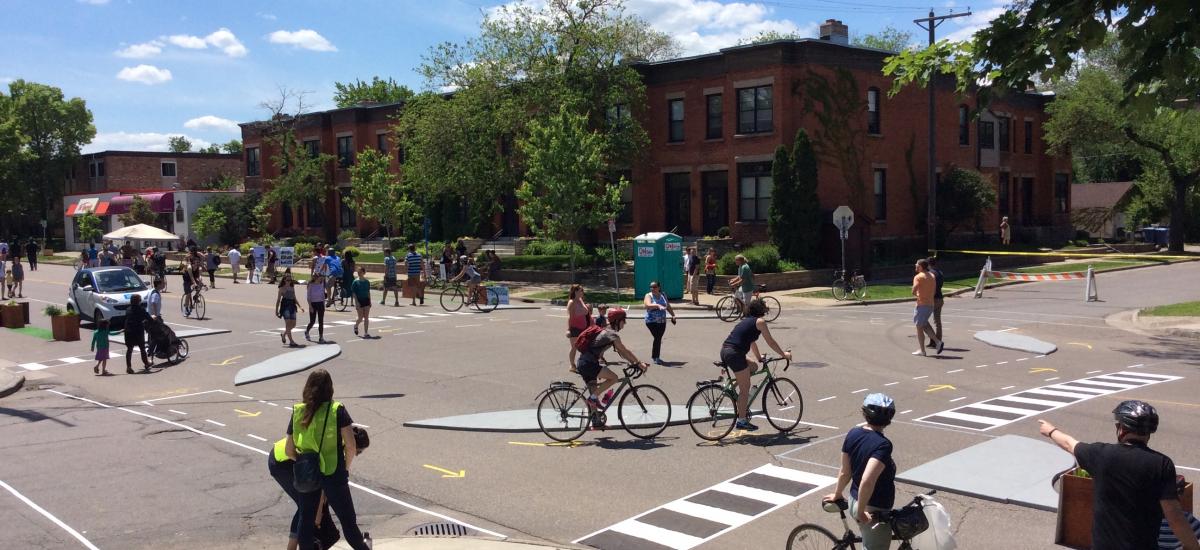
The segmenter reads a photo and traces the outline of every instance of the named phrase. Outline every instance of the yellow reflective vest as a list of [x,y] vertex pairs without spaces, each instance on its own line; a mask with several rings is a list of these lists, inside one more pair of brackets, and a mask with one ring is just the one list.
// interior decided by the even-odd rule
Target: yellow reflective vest
[[[305,404],[298,404],[293,408],[292,435],[298,453],[317,453],[320,448],[319,462],[321,473],[327,476],[332,475],[337,468],[340,449],[337,443],[338,432],[337,421],[337,411],[342,406],[340,402],[334,401],[330,404],[321,404],[313,416],[311,421],[307,428],[302,427],[302,421],[305,409]],[[322,428],[324,428],[324,443],[322,444]],[[327,422],[326,415],[332,415]]]

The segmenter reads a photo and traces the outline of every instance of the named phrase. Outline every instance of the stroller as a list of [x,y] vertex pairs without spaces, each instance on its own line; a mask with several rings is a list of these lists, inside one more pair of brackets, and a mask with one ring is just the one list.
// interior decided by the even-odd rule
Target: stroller
[[187,341],[177,337],[175,333],[166,323],[150,318],[146,323],[146,329],[149,336],[150,352],[155,358],[166,360],[171,366],[180,362],[188,356],[188,345]]

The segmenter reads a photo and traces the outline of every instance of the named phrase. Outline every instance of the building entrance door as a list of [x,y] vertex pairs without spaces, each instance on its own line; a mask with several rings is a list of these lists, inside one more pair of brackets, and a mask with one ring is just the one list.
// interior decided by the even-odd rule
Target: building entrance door
[[728,173],[724,171],[704,172],[702,178],[702,187],[703,235],[711,236],[717,235],[720,228],[728,226]]
[[674,232],[680,235],[689,235],[693,233],[690,224],[690,173],[672,173],[665,176],[665,230]]
[[514,193],[506,193],[503,197],[503,210],[501,216],[501,224],[502,236],[511,238],[519,236],[518,211],[517,213],[518,204]]
[[1022,178],[1021,183],[1021,223],[1024,225],[1034,225],[1033,205],[1034,199],[1034,182],[1033,178]]

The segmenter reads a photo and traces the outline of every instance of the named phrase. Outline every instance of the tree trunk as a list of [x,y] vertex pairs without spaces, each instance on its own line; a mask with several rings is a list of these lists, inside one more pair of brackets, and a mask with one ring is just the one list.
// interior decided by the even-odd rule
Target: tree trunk
[[1190,185],[1185,181],[1173,180],[1174,196],[1170,210],[1170,226],[1168,250],[1172,252],[1183,252],[1186,227],[1186,210],[1187,196]]

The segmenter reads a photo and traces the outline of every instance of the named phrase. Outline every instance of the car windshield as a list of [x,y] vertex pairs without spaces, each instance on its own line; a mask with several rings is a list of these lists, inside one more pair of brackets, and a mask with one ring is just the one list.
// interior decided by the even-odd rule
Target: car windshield
[[105,293],[146,290],[146,286],[135,271],[124,269],[119,270],[114,270],[93,272],[97,285],[97,292]]

